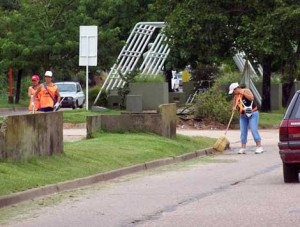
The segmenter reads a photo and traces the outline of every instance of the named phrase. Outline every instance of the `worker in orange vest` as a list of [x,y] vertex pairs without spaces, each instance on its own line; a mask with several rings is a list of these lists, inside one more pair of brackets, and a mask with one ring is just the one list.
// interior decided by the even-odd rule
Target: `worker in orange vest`
[[34,96],[40,98],[40,105],[38,110],[42,112],[51,112],[56,110],[59,108],[60,104],[61,97],[58,88],[52,81],[53,75],[52,71],[46,71],[45,74],[45,82],[39,85],[36,92]]
[[39,109],[39,98],[36,96],[34,100],[34,95],[36,91],[39,86],[39,83],[40,79],[38,75],[33,75],[31,79],[32,79],[32,87],[31,85],[28,89],[28,95],[30,99],[29,105],[28,107],[29,111],[31,111],[33,113]]

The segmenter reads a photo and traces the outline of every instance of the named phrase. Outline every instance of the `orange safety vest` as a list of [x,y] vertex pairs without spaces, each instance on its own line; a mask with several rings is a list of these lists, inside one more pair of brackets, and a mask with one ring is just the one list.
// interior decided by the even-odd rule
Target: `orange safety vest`
[[[54,105],[55,104],[53,99],[57,98],[56,97],[56,93],[58,89],[56,85],[54,84],[51,85],[53,86],[48,86],[47,84],[47,90],[44,85],[43,83],[41,86],[41,89],[39,93],[40,95],[40,108],[53,107]],[[51,93],[51,97],[50,95]]]
[[33,109],[32,102],[34,101],[34,109],[35,111],[39,109],[40,105],[40,101],[39,97],[35,97],[35,101],[34,99],[33,101],[33,96],[35,93],[38,86],[35,88],[32,87],[34,86],[30,86],[28,89],[28,94],[31,96],[29,101],[29,105],[28,107],[29,111],[33,111]]
[[[234,97],[234,99],[235,103],[234,103],[237,110],[240,114],[244,114],[245,112],[245,107],[248,107],[251,103],[253,101],[251,101],[247,99],[242,95],[240,94],[236,94]],[[254,104],[252,104],[252,111],[253,112],[257,110],[257,106]]]

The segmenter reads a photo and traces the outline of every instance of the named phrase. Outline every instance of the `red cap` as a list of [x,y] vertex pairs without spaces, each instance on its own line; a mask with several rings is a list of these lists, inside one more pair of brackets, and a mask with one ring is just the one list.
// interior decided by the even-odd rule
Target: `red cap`
[[32,77],[32,81],[39,81],[40,79],[38,75],[33,75]]

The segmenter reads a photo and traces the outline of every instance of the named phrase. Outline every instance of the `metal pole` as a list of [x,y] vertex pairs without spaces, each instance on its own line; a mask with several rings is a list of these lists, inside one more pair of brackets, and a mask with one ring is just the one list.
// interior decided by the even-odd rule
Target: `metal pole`
[[88,111],[89,100],[88,93],[88,73],[89,57],[89,36],[87,36],[87,55],[86,70],[86,110]]

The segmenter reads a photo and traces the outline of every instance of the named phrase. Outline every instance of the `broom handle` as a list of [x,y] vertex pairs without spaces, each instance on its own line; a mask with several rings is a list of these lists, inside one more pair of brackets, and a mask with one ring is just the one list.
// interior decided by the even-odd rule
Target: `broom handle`
[[228,124],[226,129],[225,134],[226,135],[232,120],[234,115],[234,111],[233,110]]

